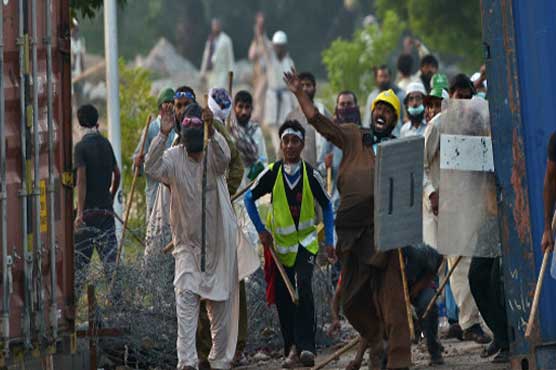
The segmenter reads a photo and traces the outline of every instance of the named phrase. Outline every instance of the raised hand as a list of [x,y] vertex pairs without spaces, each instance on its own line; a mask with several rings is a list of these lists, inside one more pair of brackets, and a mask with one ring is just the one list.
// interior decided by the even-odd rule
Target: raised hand
[[163,106],[161,110],[160,109],[161,121],[160,130],[163,134],[168,135],[174,127],[175,125],[175,114],[173,108],[169,106]]
[[286,84],[288,88],[292,93],[296,94],[303,91],[302,89],[301,82],[298,77],[294,66],[292,68],[289,72],[285,72],[283,76],[283,79]]
[[545,230],[543,234],[541,244],[541,248],[544,254],[547,251],[553,251],[554,245],[554,240],[553,235],[551,230]]

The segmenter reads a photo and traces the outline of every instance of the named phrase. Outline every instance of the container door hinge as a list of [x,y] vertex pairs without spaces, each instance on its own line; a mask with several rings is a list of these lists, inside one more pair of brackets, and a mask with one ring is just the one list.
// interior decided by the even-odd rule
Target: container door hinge
[[70,187],[68,188],[73,188],[75,185],[73,171],[64,171],[62,175],[62,182],[63,186]]

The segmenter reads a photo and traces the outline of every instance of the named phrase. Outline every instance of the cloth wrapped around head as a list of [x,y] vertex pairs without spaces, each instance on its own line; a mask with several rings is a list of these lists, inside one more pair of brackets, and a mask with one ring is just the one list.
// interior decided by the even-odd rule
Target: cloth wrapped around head
[[230,96],[225,89],[221,88],[213,88],[209,90],[208,101],[208,106],[216,118],[222,122],[224,122],[231,111],[232,107],[232,100]]
[[202,110],[200,106],[195,103],[191,103],[186,108],[184,112],[184,117],[181,123],[180,132],[181,139],[186,148],[189,153],[197,153],[203,151],[204,125],[202,119]]

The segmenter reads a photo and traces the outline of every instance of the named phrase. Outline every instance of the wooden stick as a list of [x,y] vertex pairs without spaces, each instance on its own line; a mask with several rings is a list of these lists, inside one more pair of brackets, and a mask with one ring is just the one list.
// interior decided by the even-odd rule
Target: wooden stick
[[95,65],[90,67],[84,71],[79,75],[74,77],[71,81],[72,84],[78,82],[83,79],[87,78],[87,77],[96,73],[97,72],[101,71],[105,66],[105,61],[103,60]]
[[[204,122],[204,147],[203,160],[202,183],[202,234],[201,238],[202,243],[201,248],[201,257],[200,266],[201,272],[206,272],[206,256],[207,232],[206,207],[207,187],[207,183],[208,149],[208,142],[209,132],[208,128],[209,124],[206,119]],[[208,96],[209,95],[205,94],[203,105],[206,110],[208,106]]]
[[401,274],[403,287],[403,291],[406,308],[408,324],[410,333],[410,338],[412,342],[415,338],[414,331],[415,333],[414,327],[412,311],[412,307],[409,293],[409,289],[407,279],[405,268],[405,264],[403,256],[402,250],[400,247],[398,250],[398,254]]
[[332,193],[332,188],[333,184],[332,177],[332,169],[333,168],[329,167],[327,169],[327,190],[330,196]]
[[318,370],[322,369],[329,364],[338,358],[358,344],[360,340],[359,337],[353,339],[348,343],[328,357],[322,362],[319,364],[313,367],[312,370]]
[[535,319],[539,304],[545,274],[548,264],[550,253],[547,249],[544,254],[539,274],[535,288],[533,301],[525,333],[525,338],[530,338],[534,327]]
[[[534,326],[534,323],[540,300],[544,277],[548,264],[550,252],[546,251],[544,253],[540,271],[535,288],[533,301],[525,333],[525,337],[528,338],[532,335],[532,331]],[[552,219],[551,230],[553,234],[556,228],[556,212],[555,212]]]
[[96,323],[96,319],[95,315],[97,307],[96,303],[95,290],[94,285],[87,285],[88,311],[88,328],[89,344],[90,358],[89,360],[91,369],[97,369],[97,358]]
[[163,249],[163,253],[166,254],[170,253],[172,252],[174,248],[173,241],[170,241]]
[[[129,217],[136,185],[136,181],[139,174],[140,170],[139,166],[136,166],[127,204],[125,214],[123,225],[122,234],[118,248],[114,273],[118,267],[125,239]],[[152,118],[152,114],[149,114],[145,125],[145,129],[142,136],[139,156],[142,157],[144,154],[144,147],[150,124]]]
[[462,256],[458,256],[456,260],[444,278],[440,285],[435,294],[429,303],[424,313],[421,317],[420,319],[423,320],[425,319],[434,305],[444,289],[448,282],[455,269],[463,257]]
[[237,192],[231,197],[231,201],[232,203],[238,199],[246,192],[250,189],[255,182],[255,180],[250,181],[245,187]]
[[[228,74],[228,92],[230,96],[230,98],[232,102],[232,110],[233,108],[233,98],[232,91],[233,79],[234,75],[233,71],[229,71]],[[226,127],[228,127],[229,128],[231,124],[231,113],[232,115],[231,111],[226,118]]]
[[276,255],[274,248],[269,248],[269,250],[273,260],[277,267],[283,280],[285,283],[289,293],[292,299],[293,303],[297,305],[299,301],[297,293],[293,287],[292,283],[287,275],[283,266]]
[[[231,201],[232,203],[238,199],[250,189],[253,184],[254,184],[255,180],[253,180],[248,184],[246,186],[231,197]],[[163,254],[167,254],[172,252],[174,248],[173,242],[171,240],[163,249]]]

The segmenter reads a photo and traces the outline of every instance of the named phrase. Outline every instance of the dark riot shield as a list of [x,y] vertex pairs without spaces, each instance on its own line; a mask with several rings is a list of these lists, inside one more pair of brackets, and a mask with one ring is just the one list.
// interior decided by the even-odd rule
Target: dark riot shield
[[377,146],[375,176],[375,203],[374,207],[375,243],[377,249],[383,251],[421,243],[423,238],[422,227],[422,202],[424,143],[424,137],[415,136],[401,139],[392,140],[381,143]]

